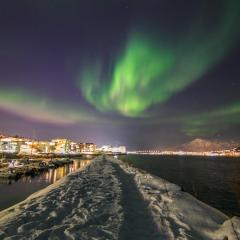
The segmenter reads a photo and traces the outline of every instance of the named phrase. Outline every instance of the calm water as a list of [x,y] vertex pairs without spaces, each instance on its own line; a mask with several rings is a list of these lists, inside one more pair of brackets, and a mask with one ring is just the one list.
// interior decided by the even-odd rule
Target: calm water
[[215,157],[171,156],[133,155],[129,155],[124,158],[136,167],[140,168],[160,177],[164,178],[183,187],[185,191],[190,193],[202,201],[220,210],[230,216],[235,215],[240,216],[240,158]]
[[15,182],[5,181],[0,181],[0,211],[13,205],[23,200],[31,194],[55,182],[63,177],[68,174],[86,166],[92,160],[86,159],[75,159],[72,164],[67,165],[60,167],[56,169],[49,169],[48,171],[44,172],[37,176],[33,177],[28,176],[22,178]]

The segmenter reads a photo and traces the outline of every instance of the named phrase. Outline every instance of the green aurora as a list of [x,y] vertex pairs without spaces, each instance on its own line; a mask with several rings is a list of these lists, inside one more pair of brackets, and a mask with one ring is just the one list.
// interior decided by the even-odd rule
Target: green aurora
[[[202,137],[214,135],[230,126],[239,126],[240,118],[240,103],[236,102],[226,106],[213,107],[211,111],[192,115],[175,109],[170,110],[170,117],[164,105],[172,96],[176,95],[199,80],[224,59],[239,40],[239,29],[238,24],[240,16],[240,2],[236,0],[219,1],[219,9],[223,12],[215,10],[218,17],[213,16],[216,21],[209,27],[204,19],[205,14],[201,12],[187,27],[179,26],[181,34],[174,39],[163,32],[161,28],[147,31],[143,28],[130,31],[123,46],[119,50],[118,54],[111,58],[108,64],[99,57],[96,61],[85,61],[80,55],[82,66],[77,81],[78,87],[84,97],[97,111],[87,108],[85,100],[82,105],[68,102],[65,95],[58,103],[55,99],[48,99],[43,96],[36,96],[27,90],[0,87],[0,109],[34,121],[56,124],[70,124],[94,122],[111,122],[118,127],[124,125],[155,126],[168,123],[179,126],[181,131],[192,137]],[[69,84],[74,88],[76,83],[74,79],[70,79]],[[83,101],[79,93],[79,102]]]
[[240,102],[236,102],[236,103],[221,107],[212,111],[192,116],[187,116],[182,119],[183,123],[183,130],[187,135],[195,137],[198,136],[203,137],[210,136],[217,133],[221,130],[226,129],[230,126],[239,125],[240,121]]
[[51,100],[47,99],[43,97],[34,96],[33,94],[29,94],[28,91],[24,91],[20,89],[0,89],[0,108],[13,113],[24,118],[31,119],[36,121],[49,123],[60,124],[72,124],[80,122],[87,122],[85,121],[91,122],[96,121],[94,114],[84,109],[71,107],[70,104],[62,103],[56,103]]
[[127,116],[136,117],[146,115],[145,110],[155,104],[161,104],[167,101],[175,94],[181,91],[201,78],[210,69],[220,62],[222,58],[226,55],[234,44],[237,38],[238,32],[236,32],[236,20],[239,16],[239,3],[236,0],[223,2],[224,11],[216,24],[206,32],[207,27],[202,23],[200,19],[196,19],[190,31],[175,42],[173,41],[168,41],[166,37],[158,36],[153,37],[148,34],[132,33],[127,42],[125,48],[116,60],[114,65],[108,72],[104,71],[104,64],[100,61],[96,64],[83,68],[78,83],[84,97],[101,112],[115,112]]

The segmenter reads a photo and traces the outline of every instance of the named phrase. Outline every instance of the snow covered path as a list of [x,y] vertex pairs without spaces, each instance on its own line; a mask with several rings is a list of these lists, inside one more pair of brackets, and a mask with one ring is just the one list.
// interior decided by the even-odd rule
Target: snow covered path
[[[157,227],[157,235],[157,239],[187,240],[187,239],[212,240],[240,240],[240,219],[236,217],[229,219],[226,215],[198,200],[188,193],[181,191],[180,187],[161,178],[152,175],[127,165],[119,160],[118,165],[127,173],[132,175],[136,184],[150,211],[153,221]],[[149,239],[156,239],[156,238],[146,238]]]
[[240,239],[240,220],[236,217],[230,220],[222,213],[197,200],[189,194],[181,191],[180,187],[165,180],[140,171],[116,160],[99,157],[83,170],[74,173],[54,184],[32,195],[24,201],[10,208],[0,212],[0,239],[10,240],[17,239],[84,239],[107,239],[134,240],[177,239],[195,239],[236,240]]
[[155,237],[159,236],[156,225],[153,221],[153,219],[149,210],[147,204],[143,199],[141,194],[138,189],[133,177],[133,175],[126,172],[117,164],[113,163],[116,170],[116,174],[121,182],[122,193],[122,197],[121,204],[123,208],[124,214],[124,221],[122,226],[120,230],[120,234],[119,239],[123,240],[126,239],[136,239],[140,240],[151,239],[158,239]]

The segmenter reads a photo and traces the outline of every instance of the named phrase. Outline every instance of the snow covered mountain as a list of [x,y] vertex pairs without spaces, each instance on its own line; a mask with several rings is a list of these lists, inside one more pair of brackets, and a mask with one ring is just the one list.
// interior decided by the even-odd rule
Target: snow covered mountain
[[194,152],[209,151],[213,151],[224,150],[233,149],[239,146],[239,143],[232,141],[228,142],[216,141],[212,141],[198,138],[188,143],[186,143],[178,147],[177,146],[177,150],[190,151]]

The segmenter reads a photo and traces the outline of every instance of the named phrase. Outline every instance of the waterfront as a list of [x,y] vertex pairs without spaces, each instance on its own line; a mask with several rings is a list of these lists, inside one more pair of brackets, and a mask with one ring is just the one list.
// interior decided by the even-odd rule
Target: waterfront
[[23,200],[31,194],[35,192],[48,186],[49,185],[54,183],[68,174],[84,167],[92,161],[88,159],[73,159],[73,163],[65,165],[55,169],[50,169],[47,171],[43,172],[39,175],[33,177],[29,176],[25,176],[17,181],[12,180],[8,180],[0,179],[0,211],[13,205]]
[[240,219],[236,217],[230,219],[223,213],[199,201],[188,193],[181,191],[180,187],[163,179],[155,177],[128,165],[110,156],[99,156],[81,171],[77,171],[34,194],[24,201],[0,212],[0,239],[97,239],[128,239],[135,240],[158,239],[240,239]]
[[190,156],[165,156],[143,155],[130,155],[121,158],[126,160],[135,166],[157,176],[161,177],[169,181],[177,184],[183,188],[183,190],[190,193],[202,201],[220,210],[230,216],[236,215],[240,217],[240,158]]

